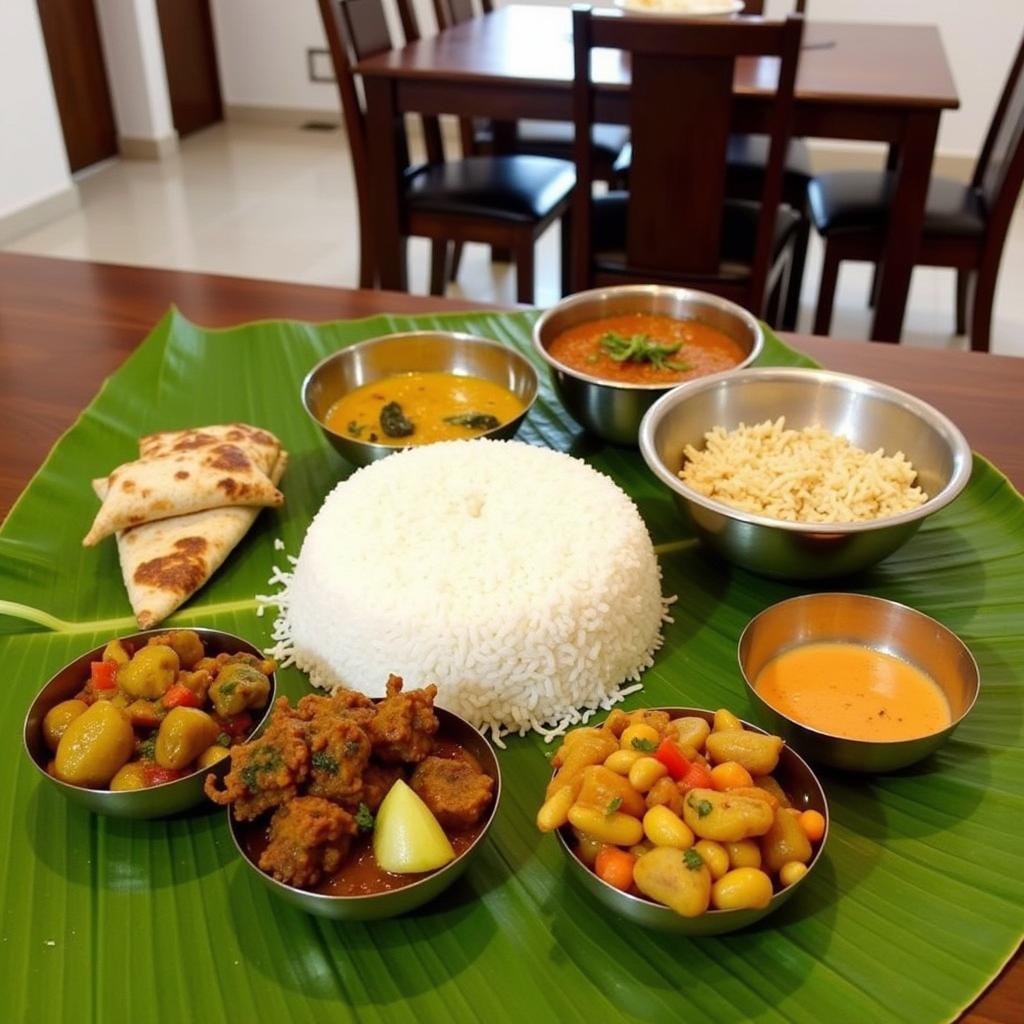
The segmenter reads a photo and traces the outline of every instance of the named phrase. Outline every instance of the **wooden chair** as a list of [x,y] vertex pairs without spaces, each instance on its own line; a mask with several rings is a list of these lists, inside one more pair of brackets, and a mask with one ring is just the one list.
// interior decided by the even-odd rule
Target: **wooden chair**
[[[803,24],[797,16],[778,23],[747,19],[732,21],[688,21],[616,16],[584,7],[573,7],[575,74],[573,97],[576,132],[577,185],[571,210],[571,284],[573,290],[614,283],[657,281],[695,286],[732,299],[758,315],[765,314],[767,296],[776,306],[783,290],[797,214],[780,203],[784,157],[790,138],[794,82]],[[726,198],[726,154],[732,118],[734,59],[747,54],[780,57],[778,87],[771,109],[769,157],[759,202]],[[600,47],[629,51],[632,62],[632,85],[629,95],[633,155],[629,192],[592,196],[591,150],[585,143],[593,116],[594,88],[589,78],[590,50]]]
[[[933,177],[929,187],[917,265],[956,268],[956,332],[961,335],[967,331],[969,310],[971,348],[977,351],[989,350],[993,300],[1007,231],[1024,181],[1024,43],[1022,39],[969,184]],[[880,172],[836,172],[813,178],[808,192],[814,224],[825,240],[825,255],[814,326],[815,334],[827,334],[830,330],[839,266],[846,259],[879,263],[885,258],[883,249],[893,176],[891,170]]]
[[[513,122],[494,122],[490,120],[464,118],[459,122],[464,154],[514,153],[545,156],[568,160],[573,160],[574,128],[571,122],[525,120]],[[596,180],[615,181],[614,165],[629,138],[628,127],[601,123],[593,125],[594,173]],[[474,0],[432,0],[439,29],[444,29],[490,12],[494,9],[492,0],[479,0],[479,10]]]
[[[574,182],[573,167],[566,162],[537,156],[480,156],[446,162],[439,158],[440,136],[431,141],[437,126],[427,119],[425,126],[429,163],[406,167],[395,186],[401,189],[403,236],[423,236],[435,241],[431,275],[431,292],[442,295],[447,278],[448,242],[475,241],[512,250],[517,267],[517,300],[531,304],[534,290],[534,251],[537,237],[567,209]],[[393,48],[381,0],[318,0],[332,56],[351,150],[360,221],[360,287],[373,287],[377,281],[369,206],[370,188],[365,114],[352,69],[357,61]],[[387,187],[388,182],[374,182],[373,187]]]

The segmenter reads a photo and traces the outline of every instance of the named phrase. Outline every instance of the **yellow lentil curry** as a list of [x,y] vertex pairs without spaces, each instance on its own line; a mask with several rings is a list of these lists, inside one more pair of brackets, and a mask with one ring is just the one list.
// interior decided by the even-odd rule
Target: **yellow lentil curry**
[[336,401],[327,412],[326,425],[336,433],[375,443],[400,447],[476,437],[509,422],[523,411],[523,403],[511,390],[486,379],[443,372],[412,372],[390,376],[355,389]]

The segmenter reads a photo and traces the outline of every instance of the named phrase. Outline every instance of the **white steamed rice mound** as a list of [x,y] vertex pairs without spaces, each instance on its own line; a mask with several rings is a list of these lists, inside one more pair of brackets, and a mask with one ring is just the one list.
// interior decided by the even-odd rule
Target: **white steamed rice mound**
[[571,456],[517,442],[471,440],[415,447],[360,470],[334,488],[313,520],[291,575],[276,574],[285,591],[269,601],[279,607],[273,653],[308,672],[314,684],[329,689],[348,687],[381,697],[389,672],[404,677],[407,687],[438,684],[438,703],[496,736],[533,729],[550,736],[623,698],[661,644],[661,625],[667,618],[657,561],[647,530],[633,502],[613,481]]

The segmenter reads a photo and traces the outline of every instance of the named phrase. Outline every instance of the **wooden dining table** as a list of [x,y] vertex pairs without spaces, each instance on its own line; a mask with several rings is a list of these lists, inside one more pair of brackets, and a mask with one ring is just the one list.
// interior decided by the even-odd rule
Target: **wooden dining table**
[[[406,290],[407,283],[399,188],[405,147],[398,129],[403,113],[446,114],[509,121],[521,118],[570,121],[573,50],[569,8],[511,5],[358,63],[355,70],[364,79],[367,111],[368,156],[373,180],[395,185],[373,189],[370,208],[381,288]],[[888,143],[897,161],[871,338],[899,342],[920,233],[941,112],[959,107],[957,91],[938,30],[930,25],[890,25],[809,21],[806,26],[795,91],[794,133],[798,136]],[[738,60],[735,74],[733,131],[753,133],[766,130],[778,69],[776,58]],[[629,63],[619,51],[596,50],[591,70],[596,89],[595,120],[608,123],[629,123]],[[671,129],[670,112],[666,112],[666,130]]]
[[[124,362],[173,303],[191,320],[207,326],[225,326],[266,318],[291,318],[314,321],[361,318],[383,313],[411,315],[481,309],[480,304],[381,291],[361,291],[175,271],[0,253],[0,407],[5,428],[0,432],[0,519],[4,518],[51,448],[95,394],[105,378]],[[1024,392],[1024,359],[840,341],[794,334],[782,336],[786,343],[833,369],[857,373],[910,391],[940,408],[961,427],[973,447],[999,466],[1019,490],[1024,487],[1024,450],[1020,445],[1020,397]],[[987,992],[962,1018],[971,1024],[1019,1024],[1024,1003],[1024,963],[1019,951]]]

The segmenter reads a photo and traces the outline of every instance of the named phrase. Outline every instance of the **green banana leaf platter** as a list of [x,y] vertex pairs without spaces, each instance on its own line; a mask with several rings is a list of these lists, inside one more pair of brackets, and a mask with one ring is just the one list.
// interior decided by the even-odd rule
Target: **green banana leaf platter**
[[[744,932],[700,941],[646,932],[611,916],[572,883],[556,839],[536,833],[532,823],[550,769],[540,737],[512,738],[500,756],[506,792],[485,850],[456,885],[432,904],[404,917],[362,925],[319,920],[276,901],[236,858],[222,811],[213,809],[166,821],[136,822],[91,816],[42,781],[20,747],[25,710],[42,683],[65,662],[112,635],[134,629],[112,540],[87,550],[79,543],[97,507],[88,481],[135,456],[138,435],[154,430],[242,420],[274,430],[291,454],[282,510],[267,510],[211,582],[169,621],[226,629],[266,645],[271,625],[254,600],[286,553],[297,554],[311,518],[330,489],[352,471],[307,418],[297,396],[302,376],[322,356],[348,343],[394,331],[437,327],[468,331],[513,345],[529,356],[532,313],[377,319],[320,325],[268,321],[219,331],[197,327],[172,310],[102,390],[51,454],[0,530],[0,1018],[12,1021],[140,1022],[547,1021],[944,1021],[973,1001],[1019,947],[1024,915],[1024,502],[999,472],[979,457],[966,492],[883,564],[843,586],[907,603],[942,621],[967,641],[982,669],[981,699],[949,743],[926,762],[891,776],[857,778],[821,773],[833,816],[824,861],[782,911]],[[768,605],[800,591],[721,563],[683,532],[670,501],[634,451],[609,447],[582,433],[558,404],[542,371],[544,387],[519,439],[570,452],[612,476],[636,501],[659,552],[666,593],[679,595],[665,646],[626,707],[657,705],[725,706],[757,722],[738,673],[734,647],[747,620]],[[763,364],[810,364],[770,337]],[[309,689],[304,675],[290,668],[279,675],[283,692],[296,696]]]

